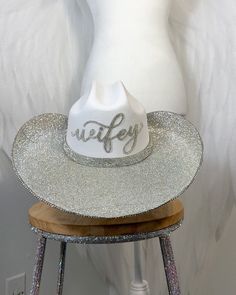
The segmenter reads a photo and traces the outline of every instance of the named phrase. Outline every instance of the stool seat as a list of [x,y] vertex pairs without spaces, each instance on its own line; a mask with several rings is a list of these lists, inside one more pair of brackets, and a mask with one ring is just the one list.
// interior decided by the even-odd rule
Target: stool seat
[[[136,241],[152,238],[159,237],[164,266],[169,293],[171,295],[181,295],[173,251],[170,239],[170,233],[179,227],[184,216],[184,209],[181,201],[176,199],[158,208],[139,215],[131,216],[120,218],[93,218],[67,213],[58,209],[49,206],[41,202],[37,203],[30,208],[29,213],[29,221],[32,226],[32,230],[38,235],[38,244],[36,254],[35,265],[33,273],[33,280],[30,295],[39,295],[39,292],[44,260],[46,243],[47,239],[52,239],[60,242],[60,255],[58,267],[57,295],[62,295],[63,287],[67,243],[88,244],[97,244],[120,243]],[[149,294],[149,290],[147,282],[142,279],[140,264],[140,247],[139,243],[134,243],[134,260],[135,278],[131,285],[130,292],[131,295],[138,294]]]
[[184,209],[181,201],[176,199],[158,208],[139,215],[117,218],[92,218],[68,213],[49,206],[41,202],[34,204],[29,211],[29,222],[33,227],[45,232],[61,235],[86,237],[93,236],[99,237],[100,236],[117,236],[131,234],[150,232],[155,232],[172,226],[173,225],[180,223],[184,216]]

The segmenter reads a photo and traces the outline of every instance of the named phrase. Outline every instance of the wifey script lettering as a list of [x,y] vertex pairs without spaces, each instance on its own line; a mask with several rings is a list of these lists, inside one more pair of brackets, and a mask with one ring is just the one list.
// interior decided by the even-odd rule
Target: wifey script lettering
[[71,135],[79,141],[85,143],[91,140],[95,140],[103,144],[104,149],[107,153],[111,153],[113,145],[114,140],[124,141],[123,153],[127,155],[131,153],[134,149],[136,145],[138,136],[143,128],[143,123],[137,123],[133,125],[135,126],[130,126],[126,129],[119,128],[125,119],[125,115],[122,113],[118,113],[120,114],[115,115],[110,124],[106,125],[96,121],[91,120],[84,123],[82,129],[76,129],[75,132],[71,132]]

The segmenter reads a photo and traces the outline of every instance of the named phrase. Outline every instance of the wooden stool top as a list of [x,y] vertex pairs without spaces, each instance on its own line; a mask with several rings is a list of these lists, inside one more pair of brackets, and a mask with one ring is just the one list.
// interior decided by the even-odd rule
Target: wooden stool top
[[158,208],[139,215],[117,218],[93,218],[67,213],[49,206],[41,202],[34,204],[29,210],[29,222],[34,227],[45,232],[69,236],[79,236],[83,237],[88,236],[113,236],[120,235],[141,233],[158,231],[169,227],[178,223],[184,218],[184,209],[182,203],[178,200],[174,200]]

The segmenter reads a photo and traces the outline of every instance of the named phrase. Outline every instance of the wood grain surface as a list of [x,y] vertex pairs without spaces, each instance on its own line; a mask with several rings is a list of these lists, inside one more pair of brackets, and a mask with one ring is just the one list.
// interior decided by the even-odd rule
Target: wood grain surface
[[163,229],[175,224],[184,218],[184,209],[181,201],[176,199],[158,208],[139,215],[117,218],[92,218],[68,213],[49,206],[41,202],[37,203],[30,208],[29,213],[29,221],[31,225],[41,230],[52,233],[76,236],[109,236],[147,232],[155,231]]

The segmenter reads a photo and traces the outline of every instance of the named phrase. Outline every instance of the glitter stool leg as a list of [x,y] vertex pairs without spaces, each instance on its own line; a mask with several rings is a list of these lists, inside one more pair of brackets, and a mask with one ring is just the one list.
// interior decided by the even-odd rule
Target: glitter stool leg
[[59,266],[58,273],[57,290],[57,295],[62,295],[63,287],[64,278],[65,266],[66,248],[67,245],[66,242],[61,242],[60,253]]
[[178,279],[174,256],[169,235],[165,235],[159,237],[162,254],[164,266],[166,277],[169,293],[171,295],[180,295],[181,293]]
[[40,284],[41,280],[43,266],[45,250],[46,246],[46,238],[42,237],[44,236],[40,236],[38,237],[37,252],[36,250],[35,264],[33,274],[33,279],[30,295],[39,295]]

